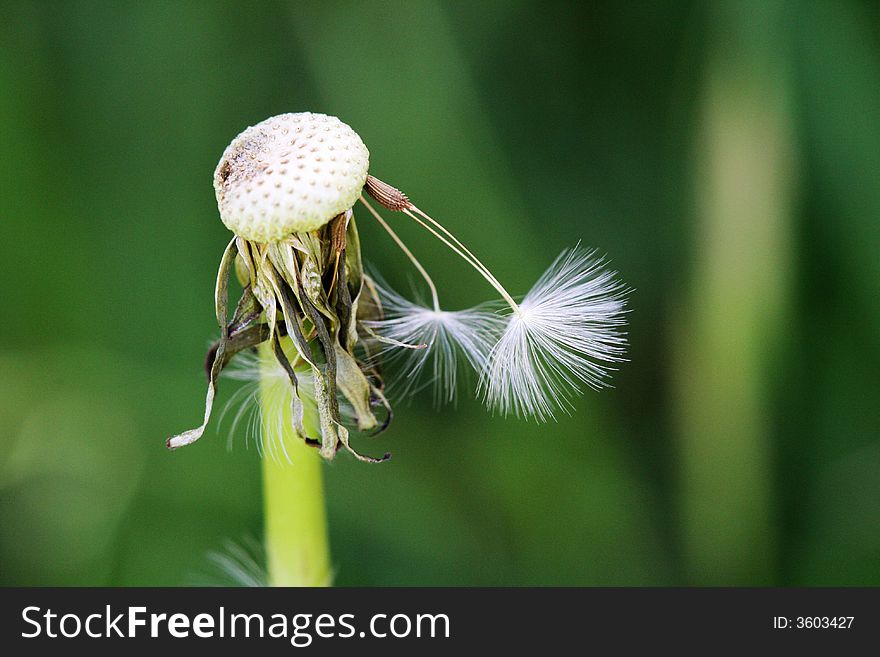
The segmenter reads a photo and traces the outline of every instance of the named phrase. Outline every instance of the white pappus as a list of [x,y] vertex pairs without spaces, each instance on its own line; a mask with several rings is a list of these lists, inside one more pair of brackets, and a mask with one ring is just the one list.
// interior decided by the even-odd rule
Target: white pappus
[[453,401],[459,363],[464,361],[479,374],[478,394],[489,408],[501,413],[544,421],[554,418],[557,411],[570,411],[572,395],[579,394],[583,385],[597,389],[605,386],[613,364],[623,361],[626,347],[625,326],[625,302],[629,291],[596,252],[577,245],[561,254],[520,302],[510,295],[488,268],[446,228],[413,205],[402,192],[368,175],[365,190],[385,207],[405,213],[470,264],[500,295],[509,312],[491,312],[489,304],[462,311],[441,311],[436,286],[422,265],[362,195],[361,201],[404,251],[425,280],[432,292],[433,308],[413,303],[383,286],[378,286],[380,297],[389,310],[387,318],[371,323],[371,329],[395,346],[409,346],[396,351],[395,358],[403,363],[402,372],[409,385],[432,362],[434,367],[432,379],[438,386],[437,398]]

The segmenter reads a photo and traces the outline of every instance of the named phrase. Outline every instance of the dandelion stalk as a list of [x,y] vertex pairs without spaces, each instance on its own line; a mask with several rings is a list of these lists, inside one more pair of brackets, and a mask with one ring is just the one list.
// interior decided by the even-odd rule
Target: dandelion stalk
[[[290,458],[274,458],[267,452],[262,461],[265,546],[269,584],[273,586],[330,586],[332,578],[322,472],[322,459],[319,452],[295,435],[291,414],[291,389],[278,383],[276,359],[267,343],[260,347],[261,368],[264,372],[260,384],[262,422],[264,444],[274,444]],[[303,425],[313,435],[319,435],[319,420],[315,406],[305,403]],[[277,413],[283,415],[279,423]],[[267,436],[265,432],[278,432]]]

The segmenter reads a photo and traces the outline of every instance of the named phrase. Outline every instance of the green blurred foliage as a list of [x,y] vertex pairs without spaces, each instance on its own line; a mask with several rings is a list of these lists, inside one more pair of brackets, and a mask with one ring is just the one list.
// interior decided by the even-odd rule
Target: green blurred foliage
[[[261,533],[259,457],[239,434],[227,450],[228,420],[192,447],[168,454],[163,438],[198,421],[204,394],[202,355],[214,332],[211,286],[228,233],[218,220],[210,176],[226,144],[243,128],[280,112],[311,110],[335,114],[358,130],[371,150],[371,171],[398,186],[471,245],[513,292],[524,292],[560,250],[580,240],[605,252],[632,288],[629,356],[610,389],[582,397],[572,415],[546,425],[492,417],[470,398],[436,411],[428,394],[398,405],[396,422],[373,452],[393,451],[393,462],[373,468],[342,457],[326,468],[333,555],[340,585],[465,585],[880,584],[880,33],[880,9],[871,2],[427,2],[4,2],[0,4],[0,215],[3,239],[0,339],[0,584],[169,585],[188,583],[223,540]],[[447,303],[458,308],[492,296],[478,278],[416,227],[394,216],[395,226],[438,279]],[[361,216],[363,253],[391,282],[405,288],[411,276],[405,260],[377,226]],[[723,193],[781,149],[786,175],[741,190],[742,199],[765,198],[739,214]],[[757,120],[737,121],[740,106]],[[225,382],[221,404],[236,386]]]

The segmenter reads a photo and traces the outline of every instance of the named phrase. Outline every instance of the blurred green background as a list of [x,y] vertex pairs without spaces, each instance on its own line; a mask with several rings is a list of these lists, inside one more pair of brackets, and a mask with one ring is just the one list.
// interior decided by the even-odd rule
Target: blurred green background
[[[216,420],[198,445],[169,454],[163,439],[198,422],[204,397],[203,354],[215,332],[211,287],[228,234],[218,218],[210,179],[224,147],[241,129],[278,112],[312,110],[337,115],[356,129],[371,150],[371,172],[401,188],[470,244],[512,291],[523,294],[559,251],[579,240],[608,254],[632,292],[628,357],[610,389],[579,398],[574,415],[546,425],[492,417],[471,399],[434,411],[429,392],[399,407],[393,428],[366,451],[395,453],[391,463],[371,468],[343,456],[326,468],[333,557],[339,585],[880,585],[880,15],[880,3],[843,1],[587,2],[26,2],[2,1],[0,11],[0,228],[3,239],[0,338],[0,583],[8,585],[169,585],[189,583],[223,541],[261,534],[259,456]],[[461,307],[495,296],[479,278],[417,228],[393,216],[396,227],[437,278],[449,306]],[[364,256],[404,290],[412,271],[385,234],[361,211]],[[219,402],[229,399],[237,384],[225,381]]]

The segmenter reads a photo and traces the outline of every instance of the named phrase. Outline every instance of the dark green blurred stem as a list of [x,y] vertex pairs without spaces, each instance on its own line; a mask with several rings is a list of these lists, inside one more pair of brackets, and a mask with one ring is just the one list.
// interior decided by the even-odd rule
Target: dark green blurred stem
[[693,584],[770,584],[777,549],[772,490],[772,453],[768,395],[777,340],[788,316],[787,291],[791,269],[790,225],[793,190],[793,136],[788,100],[789,76],[786,19],[783,2],[735,2],[713,4],[708,64],[701,100],[701,122],[694,169],[696,221],[692,278],[677,329],[678,342],[675,346],[677,414],[680,442],[680,509],[686,578]]

